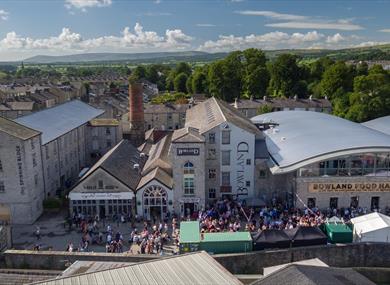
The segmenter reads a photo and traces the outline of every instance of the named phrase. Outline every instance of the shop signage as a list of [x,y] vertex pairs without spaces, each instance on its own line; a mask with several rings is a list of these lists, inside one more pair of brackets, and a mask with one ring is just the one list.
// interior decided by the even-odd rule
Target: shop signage
[[200,153],[200,149],[198,148],[177,148],[177,155],[180,156],[198,156]]
[[237,191],[237,195],[247,196],[248,194],[248,189],[246,185],[245,176],[244,176],[246,169],[246,161],[249,151],[249,147],[248,143],[244,142],[240,142],[237,146],[236,153],[236,179]]
[[185,198],[180,198],[179,201],[179,203],[198,203],[200,202],[200,198],[192,197],[183,197]]
[[132,199],[134,196],[134,194],[130,192],[119,192],[115,193],[70,193],[68,197],[72,200],[107,200],[126,199]]
[[308,187],[309,193],[326,192],[390,192],[390,182],[366,182],[364,183],[309,183]]

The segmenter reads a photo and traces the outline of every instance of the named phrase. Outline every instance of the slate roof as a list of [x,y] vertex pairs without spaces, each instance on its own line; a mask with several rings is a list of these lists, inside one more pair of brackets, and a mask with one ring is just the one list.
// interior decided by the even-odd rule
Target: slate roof
[[174,256],[146,262],[138,263],[124,267],[83,274],[40,282],[34,284],[56,285],[69,284],[84,284],[82,285],[97,284],[101,285],[106,284],[130,285],[135,284],[149,285],[147,284],[176,285],[203,285],[207,284],[224,285],[243,285],[240,281],[223,267],[218,262],[205,252],[198,252],[189,254]]
[[[141,171],[144,165],[147,158],[142,156],[141,158],[140,153],[136,147],[131,144],[128,140],[122,140],[101,158],[79,181],[74,188],[82,181],[95,172],[95,170],[100,168],[104,170],[127,186],[135,192],[138,184],[141,178]],[[79,190],[74,189],[72,192],[94,192],[99,191],[98,189],[88,190],[87,189]],[[139,169],[134,169],[134,164],[139,164]],[[107,189],[103,189],[100,191],[109,192]]]
[[267,98],[266,100],[262,99],[244,100],[238,100],[234,103],[230,104],[238,109],[256,109],[264,105],[269,105],[274,108],[332,108],[331,102],[326,99],[319,99],[315,98],[309,99],[303,99],[281,98]]
[[225,122],[228,122],[251,133],[255,134],[259,134],[260,132],[257,128],[249,119],[244,116],[237,110],[233,107],[226,103],[221,100],[212,97],[207,100],[187,110],[186,116],[186,120],[185,127],[192,127],[200,130],[201,135],[202,134],[219,125]]
[[191,128],[187,127],[187,128],[178,129],[173,132],[172,141],[172,142],[181,143],[193,143],[195,142],[202,143],[206,142],[204,136],[200,135],[198,129]]
[[104,113],[104,110],[97,109],[89,105],[78,100],[73,100],[56,106],[15,119],[15,122],[25,126],[42,132],[42,143],[43,145],[57,138],[78,127],[99,116]]
[[155,144],[152,147],[149,153],[149,156],[147,161],[143,169],[142,174],[145,175],[150,171],[157,167],[163,168],[162,169],[167,172],[170,172],[172,167],[171,168],[170,160],[168,156],[168,154],[171,142],[172,137],[172,133],[169,133],[163,138]]
[[268,275],[262,279],[255,281],[250,285],[274,285],[276,284],[291,285],[301,284],[310,285],[374,285],[374,283],[359,273],[350,268],[344,268],[324,267],[293,264],[288,266]]
[[9,120],[0,116],[0,131],[4,132],[12,136],[25,140],[29,139],[40,134],[40,132],[36,130],[27,127],[11,120]]
[[142,177],[138,185],[137,189],[139,189],[146,185],[148,183],[153,180],[156,180],[163,184],[169,188],[172,189],[173,185],[173,180],[172,176],[159,167],[157,167]]
[[187,109],[191,108],[191,105],[187,104],[172,104],[166,103],[168,104],[144,104],[144,113],[156,113],[154,114],[163,113],[185,113]]

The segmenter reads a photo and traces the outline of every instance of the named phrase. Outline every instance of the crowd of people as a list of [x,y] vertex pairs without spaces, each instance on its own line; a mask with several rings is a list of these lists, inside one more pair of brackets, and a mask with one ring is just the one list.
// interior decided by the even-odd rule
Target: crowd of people
[[[247,207],[239,202],[225,199],[217,202],[206,210],[201,210],[186,217],[179,219],[174,215],[169,220],[167,216],[162,220],[144,221],[140,218],[121,215],[114,215],[111,220],[101,219],[97,216],[87,216],[80,213],[74,215],[68,221],[70,230],[74,225],[81,234],[81,239],[77,247],[71,241],[65,249],[70,252],[77,251],[83,252],[90,251],[90,245],[96,245],[105,246],[106,252],[111,253],[148,254],[163,254],[166,245],[170,244],[178,248],[180,231],[179,222],[183,220],[199,220],[201,233],[246,231],[255,232],[270,229],[290,229],[298,227],[319,226],[326,222],[327,217],[337,216],[347,222],[352,218],[369,212],[366,208],[352,208],[328,209],[322,212],[317,208],[311,208],[305,207],[304,209],[290,208],[275,202],[271,205],[258,208]],[[41,237],[40,227],[37,227],[35,234],[38,242]],[[127,233],[123,234],[119,230],[120,225],[125,228]],[[390,213],[390,209],[385,209],[385,213]],[[116,230],[112,227],[116,224]]]

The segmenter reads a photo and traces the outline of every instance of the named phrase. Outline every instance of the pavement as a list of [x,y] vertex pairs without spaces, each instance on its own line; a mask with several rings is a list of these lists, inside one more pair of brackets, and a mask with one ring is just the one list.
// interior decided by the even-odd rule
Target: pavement
[[[67,210],[59,213],[44,213],[33,225],[12,225],[12,231],[13,249],[19,249],[32,250],[38,243],[43,250],[51,249],[57,251],[65,251],[69,242],[72,242],[75,248],[79,246],[82,235],[81,231],[73,226],[72,230],[68,230],[68,226],[64,226],[64,222],[67,215]],[[98,226],[104,232],[108,224],[111,225],[114,235],[118,231],[123,235],[124,243],[123,252],[129,251],[130,247],[128,241],[132,229],[130,223],[119,223],[119,227],[116,222],[106,221],[104,227],[101,221]],[[101,245],[89,245],[89,252],[105,252],[105,242]],[[35,234],[38,225],[40,228],[41,238],[38,240]],[[136,246],[132,246],[131,250],[135,255],[139,250]],[[143,228],[143,224],[137,224],[137,229],[140,230]],[[167,249],[171,247],[169,244]]]

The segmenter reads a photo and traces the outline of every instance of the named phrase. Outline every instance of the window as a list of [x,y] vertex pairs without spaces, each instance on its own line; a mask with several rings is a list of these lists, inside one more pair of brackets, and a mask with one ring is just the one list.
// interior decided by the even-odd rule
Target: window
[[216,177],[216,169],[209,169],[209,179],[215,179]]
[[0,172],[4,171],[3,170],[2,161],[0,159]]
[[34,177],[34,183],[36,187],[38,184],[38,174],[35,174]]
[[32,159],[33,167],[37,166],[36,155],[36,153],[33,153],[32,155]]
[[221,152],[222,154],[222,165],[230,165],[230,151],[223,151]]
[[312,208],[316,207],[316,198],[308,198],[307,204],[308,208],[312,209]]
[[222,144],[230,144],[230,131],[225,130],[223,131],[222,132]]
[[111,132],[110,128],[106,128],[106,135],[110,135],[111,133]]
[[185,177],[184,180],[184,194],[187,195],[193,195],[194,193],[194,178],[192,177]]
[[192,163],[190,162],[186,162],[184,165],[184,174],[194,174],[194,167]]
[[211,144],[215,144],[215,133],[209,133],[209,143]]
[[208,157],[206,157],[210,160],[212,160],[216,159],[216,149],[208,149]]
[[111,140],[107,140],[107,143],[106,141],[107,148],[111,148],[112,145]]
[[265,179],[266,177],[266,171],[264,170],[260,170],[259,173],[259,178],[261,179]]
[[329,205],[331,209],[337,209],[338,207],[338,198],[336,197],[331,197],[330,199],[330,203]]
[[250,187],[250,183],[251,185],[250,181],[246,181],[246,187]]
[[0,181],[0,193],[4,193],[5,191],[5,186],[3,181]]
[[380,197],[374,196],[376,197],[372,197],[371,200],[371,211],[374,211],[379,209],[379,203]]
[[230,186],[230,172],[222,172],[222,186]]
[[246,159],[246,165],[251,165],[251,159]]
[[353,208],[357,208],[359,204],[359,200],[358,196],[353,196],[352,198],[351,196],[351,200],[350,207]]
[[98,182],[98,187],[99,189],[103,189],[103,182],[104,181],[100,180]]
[[168,114],[168,120],[172,120],[172,114]]
[[45,147],[46,159],[49,159],[49,145],[46,145]]
[[214,188],[209,188],[209,192],[208,192],[209,194],[208,195],[209,199],[215,199],[216,197],[216,189]]
[[30,140],[31,144],[31,149],[34,150],[35,149],[35,145],[33,139]]

